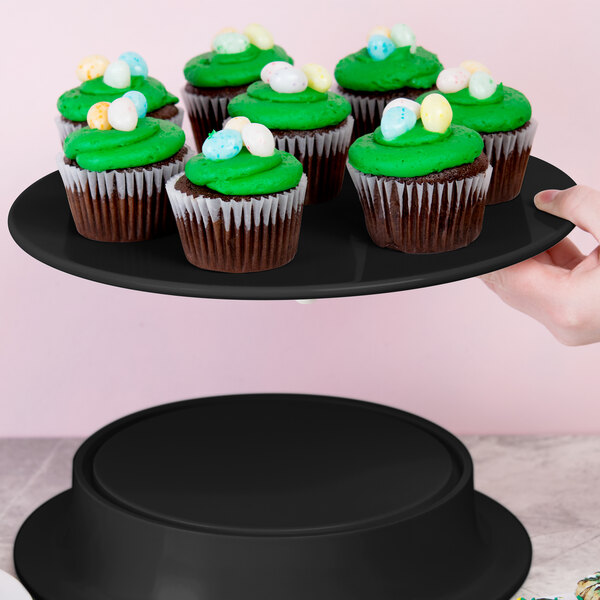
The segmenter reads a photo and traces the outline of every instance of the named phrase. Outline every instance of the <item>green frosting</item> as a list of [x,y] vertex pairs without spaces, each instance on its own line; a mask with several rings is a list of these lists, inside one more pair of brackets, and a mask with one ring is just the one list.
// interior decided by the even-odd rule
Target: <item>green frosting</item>
[[252,44],[246,51],[232,54],[220,54],[213,51],[202,54],[193,58],[187,62],[184,68],[184,75],[187,81],[197,87],[223,87],[244,85],[259,80],[262,68],[267,64],[274,61],[283,61],[293,64],[293,61],[281,47],[276,45],[272,49],[262,50]]
[[396,177],[419,177],[472,162],[483,152],[483,141],[480,135],[471,129],[460,125],[452,125],[443,133],[436,133],[425,130],[420,119],[413,129],[392,140],[384,140],[379,127],[373,133],[360,137],[350,146],[348,159],[350,164],[359,171],[369,174]]
[[268,157],[260,157],[251,154],[246,148],[242,148],[239,154],[232,158],[221,160],[212,160],[207,158],[202,154],[193,157],[186,163],[185,174],[191,182],[197,185],[205,186],[219,193],[226,195],[250,195],[254,196],[275,193],[290,189],[297,186],[302,176],[302,165],[295,157],[288,153],[276,149],[273,155]]
[[167,91],[163,84],[151,77],[145,78],[141,76],[131,76],[131,84],[128,88],[118,89],[106,85],[101,77],[82,83],[79,87],[69,90],[61,95],[58,100],[57,105],[60,114],[67,119],[74,121],[86,121],[88,112],[91,106],[102,101],[111,102],[121,97],[128,91],[135,90],[143,93],[146,98],[148,105],[147,111],[151,112],[167,105],[177,103],[179,99]]
[[[525,96],[520,92],[512,88],[504,86],[500,83],[493,95],[488,98],[480,100],[471,96],[467,88],[454,93],[443,94],[451,105],[453,112],[453,123],[460,124],[482,133],[490,133],[515,130],[530,120],[532,113],[531,105]],[[427,94],[423,94],[416,100],[421,103]]]
[[351,104],[340,95],[330,92],[321,93],[310,88],[298,93],[277,93],[267,84],[261,81],[251,84],[246,93],[239,95],[232,99],[228,106],[230,116],[245,116],[253,122],[261,123],[271,129],[296,130],[310,130],[339,124],[348,117],[351,111]]
[[136,129],[129,131],[91,129],[87,126],[74,131],[65,139],[64,152],[68,158],[76,161],[81,168],[91,171],[101,171],[139,167],[161,161],[175,155],[185,144],[185,135],[181,128],[169,121],[145,117],[139,120]]
[[340,60],[335,69],[335,78],[340,86],[348,89],[360,91],[388,91],[406,87],[421,89],[432,87],[435,83],[438,75],[443,68],[437,56],[421,47],[417,47],[414,54],[410,52],[410,46],[397,47],[392,54],[383,60],[373,60],[365,48]]

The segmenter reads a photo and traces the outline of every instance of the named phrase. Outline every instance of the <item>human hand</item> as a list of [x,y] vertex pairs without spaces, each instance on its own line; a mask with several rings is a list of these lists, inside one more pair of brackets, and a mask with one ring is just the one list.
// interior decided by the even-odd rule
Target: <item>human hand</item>
[[[533,258],[498,271],[480,276],[484,283],[506,303],[542,323],[561,343],[572,346],[588,344],[600,341],[600,246],[587,256],[583,255],[574,243],[564,238],[557,245]],[[547,190],[538,193],[534,199],[536,207],[541,210],[568,220],[592,235],[600,242],[600,192],[585,186],[578,185],[563,191]]]

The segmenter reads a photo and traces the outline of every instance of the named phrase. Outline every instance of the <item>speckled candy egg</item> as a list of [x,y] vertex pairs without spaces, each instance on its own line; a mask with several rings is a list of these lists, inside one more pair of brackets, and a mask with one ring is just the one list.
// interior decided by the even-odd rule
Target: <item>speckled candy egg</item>
[[452,109],[447,99],[440,94],[434,93],[425,97],[421,105],[421,120],[425,129],[433,132],[444,133],[448,128],[452,121]]
[[308,86],[309,87],[319,92],[324,92],[328,91],[332,83],[332,77],[325,67],[314,63],[310,63],[303,66],[302,70],[305,74],[307,78]]
[[439,74],[436,81],[436,87],[443,93],[454,93],[459,91],[468,87],[471,73],[465,69],[460,67],[458,68],[451,68],[442,70]]
[[304,91],[308,85],[308,80],[306,75],[301,69],[294,67],[287,69],[280,69],[271,75],[269,84],[273,90],[279,93],[298,93]]
[[244,33],[252,44],[263,50],[271,49],[274,45],[274,41],[270,32],[262,26],[258,24],[252,24],[245,27]]
[[483,71],[477,71],[471,75],[469,83],[469,92],[472,97],[479,99],[485,99],[493,95],[496,90],[497,85],[491,76],[487,73]]
[[483,71],[489,74],[491,73],[489,69],[484,65],[480,62],[472,60],[468,60],[461,62],[460,67],[470,72],[471,74],[477,71]]
[[215,52],[219,54],[235,54],[244,52],[249,48],[250,42],[247,36],[241,33],[230,32],[226,33],[221,33],[214,38],[212,46]]
[[241,151],[242,145],[242,137],[239,131],[232,129],[224,129],[217,132],[213,132],[204,142],[202,146],[202,152],[209,160],[226,160],[234,157]]
[[282,61],[274,61],[265,65],[262,69],[260,75],[261,79],[264,83],[269,84],[273,74],[282,69],[289,69],[293,67],[288,62]]
[[131,76],[141,76],[147,79],[148,73],[148,67],[146,62],[141,55],[135,52],[125,52],[119,56],[119,60],[122,60],[128,64],[130,68]]
[[137,112],[138,118],[142,118],[146,116],[148,104],[145,95],[138,91],[132,90],[127,92],[123,96],[123,98],[127,98],[131,100],[134,104]]
[[368,38],[367,39],[374,35],[381,35],[389,38],[391,33],[389,28],[384,26],[377,26],[370,30],[368,34]]
[[104,74],[103,80],[106,85],[114,88],[121,89],[129,87],[131,83],[131,71],[129,66],[124,60],[116,60],[108,65]]
[[265,157],[273,155],[275,148],[275,143],[274,138],[270,130],[264,125],[257,123],[250,123],[244,127],[241,134],[243,143],[251,154],[258,156]]
[[383,111],[383,116],[389,109],[397,107],[404,107],[409,109],[413,111],[417,119],[420,118],[420,114],[421,106],[418,102],[405,98],[397,98],[388,103],[385,107]]
[[401,47],[410,46],[413,54],[416,50],[416,36],[410,27],[405,24],[397,24],[392,27],[390,34],[390,38],[397,47]]
[[378,61],[388,58],[394,51],[396,47],[391,39],[382,35],[373,35],[368,39],[367,50],[372,59]]
[[91,106],[87,114],[87,124],[91,129],[108,130],[112,128],[108,118],[108,110],[110,106],[110,102],[98,102]]
[[138,116],[135,104],[129,98],[121,97],[111,103],[108,109],[108,121],[113,128],[120,131],[131,131],[136,128],[138,120]]
[[82,82],[94,79],[100,77],[104,74],[106,69],[109,64],[109,60],[105,57],[101,55],[91,55],[84,58],[78,65],[76,71],[77,78]]
[[238,131],[241,133],[242,129],[251,122],[247,117],[243,116],[238,116],[230,119],[224,124],[224,129],[230,129]]
[[382,117],[381,124],[381,133],[386,140],[391,140],[405,133],[413,128],[416,125],[417,117],[412,109],[402,106],[391,107]]

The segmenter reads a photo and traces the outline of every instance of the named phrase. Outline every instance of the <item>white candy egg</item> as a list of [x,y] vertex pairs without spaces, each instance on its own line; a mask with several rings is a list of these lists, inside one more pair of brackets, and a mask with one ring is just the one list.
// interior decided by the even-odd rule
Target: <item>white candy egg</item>
[[244,34],[233,32],[219,33],[214,39],[212,44],[213,50],[219,54],[235,54],[244,52],[249,48],[250,44],[248,37]]
[[250,123],[243,128],[241,133],[243,143],[251,154],[258,156],[265,157],[273,155],[275,147],[275,143],[273,135],[267,127],[259,123]]
[[252,24],[247,26],[243,33],[246,35],[250,42],[252,44],[263,50],[271,49],[274,45],[274,41],[270,32],[262,26],[258,24]]
[[283,61],[274,61],[265,65],[262,69],[260,75],[261,79],[264,83],[269,84],[273,74],[282,69],[287,69],[292,68],[292,65],[287,62]]
[[238,116],[230,119],[224,124],[224,129],[232,129],[241,132],[245,126],[251,123],[251,122],[247,117],[243,116]]
[[116,60],[108,65],[104,73],[103,80],[106,85],[114,88],[121,89],[129,87],[131,83],[131,71],[128,63],[122,60]]
[[114,129],[122,131],[131,131],[136,128],[138,120],[138,115],[136,107],[134,103],[130,98],[122,97],[112,102],[108,109],[108,120],[110,124]]
[[460,67],[458,68],[451,68],[442,70],[437,77],[436,85],[440,92],[445,93],[454,93],[459,91],[468,87],[471,74],[469,71]]
[[491,74],[490,70],[486,66],[480,62],[472,60],[468,60],[461,62],[460,67],[465,69],[471,73],[471,74],[477,71],[483,71],[489,74]]
[[409,109],[413,111],[417,119],[420,118],[420,113],[421,105],[417,102],[409,99],[403,98],[397,98],[388,103],[383,110],[382,117],[388,109],[398,107],[404,107]]
[[14,577],[4,571],[0,571],[0,597],[3,600],[32,600],[30,595],[21,583]]
[[397,47],[411,46],[411,53],[416,52],[416,36],[410,27],[405,24],[397,24],[392,27],[390,34],[391,39]]
[[279,93],[296,93],[304,91],[308,85],[308,80],[306,75],[301,69],[294,67],[287,69],[280,69],[273,73],[269,83],[272,89]]
[[472,97],[479,99],[485,99],[493,95],[496,90],[497,85],[491,76],[484,71],[477,71],[471,75],[469,83],[469,92]]

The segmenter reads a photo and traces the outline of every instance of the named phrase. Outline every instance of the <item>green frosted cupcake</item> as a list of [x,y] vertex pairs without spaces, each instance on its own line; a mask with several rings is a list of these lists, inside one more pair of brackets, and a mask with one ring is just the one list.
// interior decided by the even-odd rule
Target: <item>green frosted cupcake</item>
[[232,98],[246,91],[248,85],[260,79],[261,70],[267,64],[274,61],[293,62],[284,49],[274,43],[271,34],[263,27],[257,24],[248,26],[243,33],[225,29],[214,38],[211,51],[197,56],[189,60],[184,67],[184,75],[187,82],[182,93],[191,123],[197,149],[199,149],[212,130],[219,130],[227,116],[227,105]]
[[396,99],[385,108],[381,124],[373,133],[360,137],[351,145],[348,158],[348,168],[359,195],[368,231],[374,243],[379,246],[410,253],[429,253],[450,251],[467,245],[476,239],[482,229],[486,194],[492,170],[483,151],[483,141],[478,133],[466,127],[451,123],[452,111],[447,101],[440,94],[433,94],[422,106],[409,99]]
[[415,35],[407,25],[399,24],[390,29],[383,27],[376,27],[369,35],[367,46],[343,58],[337,63],[334,74],[339,87],[337,91],[350,101],[355,122],[355,137],[372,132],[381,120],[383,110],[387,103],[396,98],[414,99],[425,91],[432,90],[438,74],[443,68],[437,56],[431,52],[417,45]]
[[308,180],[305,204],[314,204],[329,200],[337,195],[341,188],[353,124],[350,103],[340,95],[328,91],[332,81],[330,74],[321,65],[309,64],[300,69],[276,61],[266,66],[261,73],[262,81],[251,84],[246,93],[239,95],[230,102],[228,109],[232,117],[246,117],[254,122],[262,123],[272,131],[277,147],[294,155],[302,164]]

